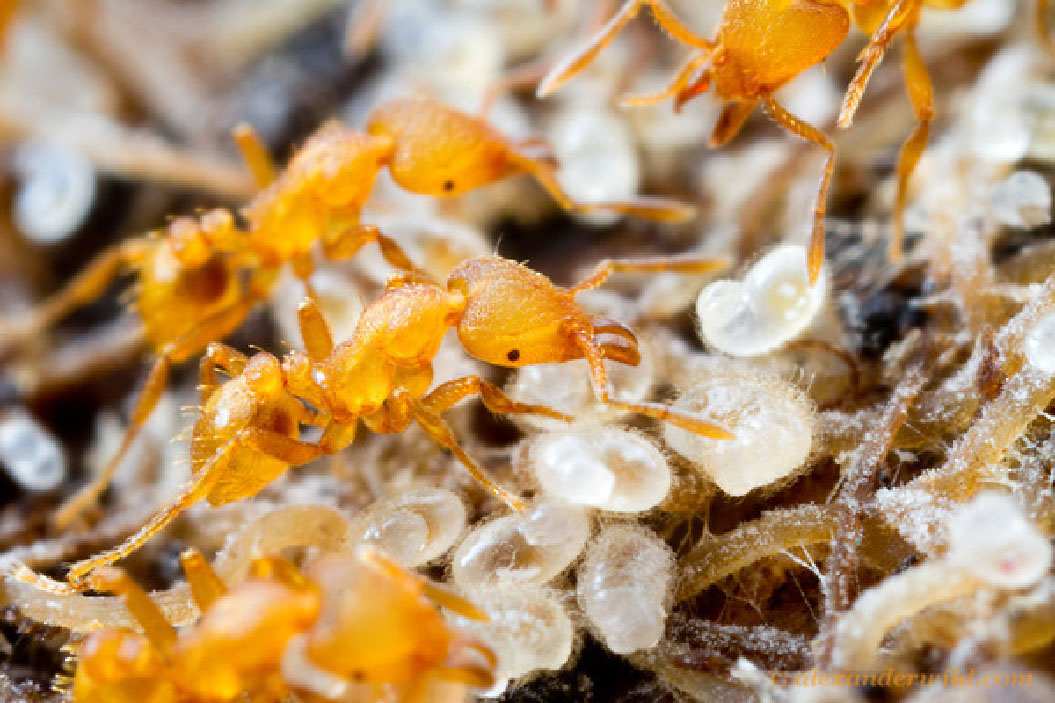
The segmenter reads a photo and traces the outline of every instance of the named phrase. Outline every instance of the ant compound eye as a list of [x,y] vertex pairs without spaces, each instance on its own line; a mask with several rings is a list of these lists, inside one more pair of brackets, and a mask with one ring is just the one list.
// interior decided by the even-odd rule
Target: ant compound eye
[[591,532],[590,521],[585,512],[577,507],[554,501],[536,504],[522,515],[511,515],[494,520],[472,531],[455,551],[452,560],[452,579],[466,593],[514,585],[543,585],[562,572],[581,552]]
[[455,184],[453,180],[446,180],[443,184],[443,190],[446,192],[451,192],[455,189]]
[[627,654],[656,645],[663,635],[669,601],[668,594],[674,575],[674,559],[669,547],[653,534],[643,529],[623,525],[606,528],[587,549],[582,563],[577,570],[577,598],[586,618],[600,633],[606,645],[617,654]]
[[696,307],[702,339],[721,352],[734,356],[756,356],[772,351],[801,334],[813,321],[827,296],[827,274],[823,268],[817,283],[810,286],[807,280],[806,253],[804,246],[786,245],[772,250],[756,262],[741,281],[723,280],[714,282],[703,289],[698,298]]
[[517,349],[511,349],[507,354],[507,359],[511,362],[515,362],[519,360],[520,356],[520,351]]

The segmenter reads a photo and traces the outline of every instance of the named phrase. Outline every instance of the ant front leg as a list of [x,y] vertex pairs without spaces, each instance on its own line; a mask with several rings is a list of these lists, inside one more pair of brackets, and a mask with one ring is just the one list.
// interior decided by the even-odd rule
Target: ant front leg
[[399,271],[409,272],[428,280],[432,280],[412,262],[397,242],[382,233],[379,228],[373,225],[358,225],[345,230],[336,236],[323,242],[323,251],[326,258],[334,261],[352,258],[364,245],[374,242],[378,244],[382,255],[386,262]]
[[638,107],[654,105],[669,99],[675,99],[675,111],[679,110],[686,98],[706,91],[710,85],[710,70],[701,71],[711,60],[711,52],[703,52],[688,59],[682,67],[664,89],[656,93],[641,95],[623,96],[619,98],[618,102],[621,107]]
[[602,212],[614,212],[659,222],[674,223],[684,222],[696,216],[696,210],[693,206],[666,198],[651,196],[640,196],[628,201],[619,202],[583,203],[576,201],[565,192],[557,176],[555,166],[547,159],[542,159],[522,151],[514,151],[511,155],[511,159],[522,171],[531,175],[565,211],[583,214]]
[[140,262],[146,253],[158,244],[147,239],[135,239],[115,246],[103,252],[94,260],[66,286],[43,302],[25,319],[12,324],[0,321],[0,347],[21,345],[55,324],[76,309],[93,301],[103,294],[112,282],[123,270]]
[[916,167],[928,140],[929,126],[934,116],[934,102],[933,89],[930,78],[917,46],[914,31],[910,28],[905,35],[904,68],[907,88],[918,124],[901,148],[897,164],[897,187],[894,207],[892,215],[892,231],[889,246],[889,255],[892,260],[897,260],[901,257],[903,248],[904,226],[903,216],[907,201],[908,185],[910,177]]
[[897,0],[874,33],[860,57],[860,65],[847,90],[838,119],[838,126],[843,129],[848,128],[852,122],[871,76],[879,64],[893,39],[911,19],[918,15],[920,8],[920,0]]
[[469,396],[479,395],[485,406],[494,414],[533,414],[567,422],[571,422],[573,418],[545,406],[519,403],[511,399],[497,386],[474,375],[446,382],[438,386],[421,399],[422,405],[437,416]]
[[599,287],[614,273],[655,273],[670,272],[690,275],[710,273],[723,270],[730,265],[727,259],[690,255],[671,256],[644,257],[637,259],[609,259],[600,261],[590,276],[567,290],[573,294]]
[[91,574],[98,568],[109,565],[129,555],[166,527],[182,513],[200,500],[208,496],[219,481],[224,478],[231,460],[237,452],[248,449],[265,454],[289,465],[302,465],[320,456],[324,452],[317,446],[273,431],[260,428],[247,428],[225,444],[203,465],[170,503],[160,510],[142,527],[118,546],[72,565],[66,579],[73,588],[81,590],[91,587]]
[[121,597],[132,616],[141,627],[150,642],[163,656],[168,657],[172,652],[178,641],[177,631],[166,619],[160,608],[149,596],[122,568],[106,567],[94,572],[91,577],[91,587],[96,590],[111,592]]
[[192,594],[193,599],[199,611],[203,613],[210,608],[212,604],[227,592],[227,586],[220,578],[206,558],[198,549],[192,547],[183,551],[178,557]]
[[819,276],[824,259],[825,247],[825,236],[824,219],[829,191],[834,173],[835,155],[835,145],[815,127],[786,111],[770,94],[765,99],[765,105],[772,118],[793,133],[824,148],[828,152],[814,210],[812,231],[808,246],[807,264],[809,285],[815,284]]
[[235,126],[232,132],[232,138],[239,150],[243,160],[248,168],[257,188],[261,190],[265,189],[275,181],[277,176],[277,170],[263,141],[250,124],[243,122]]
[[675,39],[693,47],[709,51],[714,48],[714,43],[697,35],[680,21],[672,10],[661,0],[627,0],[613,17],[592,37],[588,41],[586,45],[555,66],[539,84],[536,95],[541,98],[554,92],[589,65],[604,48],[609,45],[628,23],[646,6],[650,8],[655,19],[662,29]]
[[682,413],[663,404],[647,402],[626,402],[612,398],[608,385],[607,374],[604,364],[604,354],[587,331],[577,331],[573,333],[586,358],[589,367],[594,393],[600,402],[615,408],[638,414],[668,423],[698,435],[714,439],[734,439],[735,435],[723,426],[696,416]]
[[[214,339],[225,336],[240,325],[247,315],[254,301],[246,300],[203,321],[201,325],[179,339],[169,344],[161,351],[137,397],[129,422],[118,449],[100,473],[57,509],[52,521],[57,530],[64,531],[80,516],[95,504],[102,493],[109,485],[121,462],[158,403],[166,387],[172,364],[180,362],[207,345]],[[236,355],[241,356],[240,364],[244,365],[245,357],[228,347],[223,347],[226,361],[220,365],[229,371],[240,368],[236,363]],[[215,372],[210,376],[201,378],[206,393],[210,393],[215,387]]]
[[403,409],[397,411],[394,407],[391,412],[398,414],[405,412],[419,424],[428,436],[453,454],[466,468],[474,479],[493,495],[517,512],[523,512],[527,507],[526,503],[489,477],[486,473],[462,448],[453,432],[443,419],[420,399],[414,397],[404,389],[398,389],[393,393],[392,400],[402,405]]

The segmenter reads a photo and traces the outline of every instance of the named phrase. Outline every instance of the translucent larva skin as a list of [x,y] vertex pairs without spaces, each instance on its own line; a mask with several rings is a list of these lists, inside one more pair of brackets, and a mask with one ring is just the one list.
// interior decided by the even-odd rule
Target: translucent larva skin
[[721,442],[693,435],[675,427],[666,428],[664,436],[668,446],[694,464],[727,494],[739,496],[784,478],[804,464],[811,448],[815,417],[812,405],[800,390],[778,377],[733,371],[711,375],[685,391],[673,406],[699,413],[726,422],[736,435],[734,439]]
[[616,428],[586,425],[576,429],[540,434],[530,442],[527,449],[529,467],[542,489],[549,494],[575,504],[616,512],[639,512],[650,509],[662,501],[670,490],[671,474],[665,457],[650,441],[634,433]]
[[352,538],[363,544],[370,544],[384,551],[406,567],[421,566],[443,554],[453,545],[466,527],[466,511],[460,497],[445,489],[421,487],[376,502],[356,518],[351,531]]
[[601,532],[588,548],[582,562],[577,569],[577,598],[586,618],[599,632],[607,646],[617,654],[626,654],[655,646],[663,635],[670,589],[674,575],[674,561],[672,551],[658,537],[639,528],[626,525],[609,527]]
[[456,549],[452,557],[452,578],[459,588],[468,594],[509,586],[540,586],[550,581],[567,567],[580,553],[590,533],[590,521],[581,509],[556,501],[535,504],[525,514],[498,518],[472,531]]
[[755,263],[741,281],[723,280],[712,283],[702,290],[696,304],[701,339],[721,352],[733,356],[758,356],[774,350],[798,336],[810,326],[827,298],[827,270],[822,268],[816,283],[810,286],[806,273],[806,250],[801,246],[785,245],[770,251]]

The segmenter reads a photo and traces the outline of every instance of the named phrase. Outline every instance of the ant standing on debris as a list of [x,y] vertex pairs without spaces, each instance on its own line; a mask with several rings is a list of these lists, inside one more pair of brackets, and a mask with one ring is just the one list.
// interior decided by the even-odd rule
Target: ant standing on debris
[[352,257],[366,244],[377,241],[386,260],[395,268],[414,273],[415,267],[397,244],[374,226],[360,223],[360,214],[380,171],[387,167],[398,185],[412,192],[428,195],[455,195],[520,173],[530,174],[566,209],[578,212],[609,210],[665,221],[682,221],[692,216],[693,208],[662,198],[641,198],[633,201],[596,204],[577,203],[560,188],[553,160],[538,155],[541,143],[536,140],[514,145],[482,120],[424,98],[389,101],[378,106],[369,118],[365,134],[331,121],[309,138],[278,179],[263,147],[248,127],[236,132],[236,140],[262,191],[243,211],[249,230],[238,230],[230,213],[217,209],[196,220],[179,217],[160,235],[123,243],[104,252],[64,289],[39,306],[30,317],[7,335],[8,341],[30,338],[77,308],[97,298],[123,269],[132,268],[138,274],[137,306],[156,361],[136,401],[120,447],[101,473],[56,512],[55,524],[66,528],[105,490],[124,455],[161,397],[172,365],[186,360],[238,329],[255,303],[267,296],[281,267],[288,261],[305,284],[313,269],[313,249],[320,242],[324,257],[334,260]]
[[[599,286],[615,271],[653,271],[706,272],[722,267],[725,262],[700,258],[666,258],[603,262],[591,277],[567,290],[522,265],[499,257],[481,257],[459,264],[442,287],[414,273],[392,279],[381,296],[365,309],[350,340],[334,346],[329,329],[315,302],[308,297],[298,312],[306,353],[293,351],[281,360],[264,351],[250,357],[219,343],[211,344],[201,364],[202,408],[191,438],[192,480],[140,530],[115,548],[72,565],[67,579],[74,589],[86,588],[93,570],[127,556],[199,499],[218,506],[253,495],[288,468],[349,446],[360,420],[375,433],[399,433],[416,421],[432,439],[453,453],[479,483],[514,509],[523,510],[524,502],[491,480],[463,449],[440,414],[471,395],[477,395],[495,413],[533,413],[563,420],[572,419],[547,407],[515,403],[497,387],[475,375],[447,381],[430,390],[433,378],[432,361],[446,332],[453,327],[467,353],[490,364],[511,367],[587,359],[594,391],[601,403],[670,423],[701,435],[721,439],[733,436],[719,425],[658,403],[621,401],[610,396],[604,360],[634,365],[640,361],[636,338],[626,327],[612,320],[590,316],[574,300],[576,293]],[[324,428],[321,437],[314,444],[299,438],[302,424]],[[231,377],[220,384],[217,368]]]

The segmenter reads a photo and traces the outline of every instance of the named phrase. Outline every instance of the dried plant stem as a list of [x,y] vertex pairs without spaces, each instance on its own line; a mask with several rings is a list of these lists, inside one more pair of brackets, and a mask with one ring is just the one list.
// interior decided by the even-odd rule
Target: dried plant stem
[[[315,546],[328,551],[338,551],[347,547],[347,520],[337,511],[322,506],[298,505],[280,508],[259,518],[234,537],[215,559],[214,567],[222,579],[229,582],[237,582],[247,573],[253,559],[263,554],[274,554],[285,548],[299,546]],[[118,596],[88,596],[77,593],[58,593],[47,590],[44,583],[32,584],[8,575],[4,578],[0,604],[16,604],[23,615],[35,621],[85,634],[104,626],[140,629]],[[151,597],[161,609],[168,621],[177,626],[193,622],[199,615],[187,584],[181,583],[166,590],[153,593]]]
[[834,511],[822,506],[806,504],[792,508],[767,512],[757,519],[720,536],[706,538],[682,558],[680,565],[683,577],[676,594],[676,600],[680,602],[693,597],[712,584],[763,558],[777,555],[792,548],[829,543],[838,525],[838,517]]

